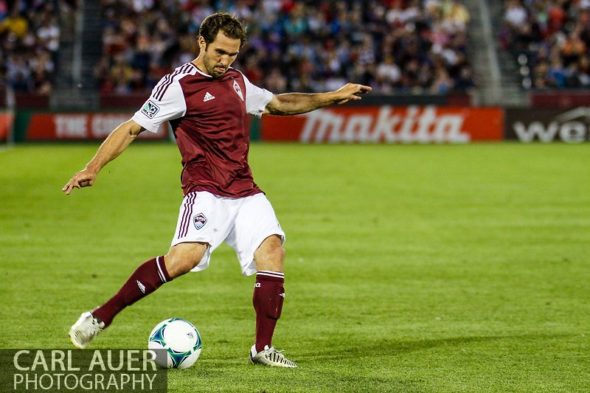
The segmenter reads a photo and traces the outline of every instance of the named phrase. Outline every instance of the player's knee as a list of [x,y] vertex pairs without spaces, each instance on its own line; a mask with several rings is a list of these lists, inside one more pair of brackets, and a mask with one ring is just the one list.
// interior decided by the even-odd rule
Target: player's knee
[[175,277],[189,272],[193,268],[198,265],[198,262],[191,258],[184,257],[184,258],[174,257],[171,261],[171,267],[172,271],[171,275]]
[[172,247],[168,254],[166,254],[165,259],[166,267],[170,276],[173,278],[181,275],[187,273],[199,264],[207,250],[208,244],[199,244],[187,245],[179,245]]
[[270,250],[270,252],[269,259],[273,261],[274,262],[282,264],[283,261],[285,257],[285,250],[282,245],[278,245],[274,247]]
[[277,245],[279,246],[267,248],[264,252],[260,254],[257,263],[259,270],[283,271],[283,261],[285,257],[285,250],[281,245]]

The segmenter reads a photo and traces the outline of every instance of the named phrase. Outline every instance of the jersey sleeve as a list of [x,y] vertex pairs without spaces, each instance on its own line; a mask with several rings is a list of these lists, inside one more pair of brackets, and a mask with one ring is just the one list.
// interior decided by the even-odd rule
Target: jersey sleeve
[[132,118],[134,121],[150,132],[156,133],[164,122],[182,117],[186,112],[186,103],[182,89],[179,82],[174,77],[169,74],[160,80],[153,90],[150,96],[140,109],[136,112]]
[[267,90],[254,85],[248,80],[246,76],[242,74],[244,81],[246,89],[246,109],[248,113],[260,117],[263,113],[265,108],[270,101],[273,97],[273,93]]

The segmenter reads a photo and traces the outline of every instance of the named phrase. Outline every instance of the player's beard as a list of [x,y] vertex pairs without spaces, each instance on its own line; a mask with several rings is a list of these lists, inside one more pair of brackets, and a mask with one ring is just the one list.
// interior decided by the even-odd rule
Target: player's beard
[[208,57],[205,57],[204,60],[205,67],[207,71],[207,73],[213,77],[214,78],[218,78],[224,75],[227,70],[227,68],[226,67],[209,60]]

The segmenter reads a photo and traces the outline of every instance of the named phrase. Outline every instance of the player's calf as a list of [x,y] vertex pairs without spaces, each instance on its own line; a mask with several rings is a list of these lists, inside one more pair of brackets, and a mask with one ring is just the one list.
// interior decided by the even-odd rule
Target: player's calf
[[141,299],[157,290],[160,286],[172,280],[172,277],[167,273],[164,257],[159,256],[145,262],[137,268],[114,296],[105,303],[92,312],[93,316],[104,322],[105,327],[109,326],[114,318],[126,307],[131,305]]
[[87,312],[83,313],[70,330],[69,335],[72,342],[77,348],[83,349],[103,330],[110,325],[117,314],[121,312],[124,308],[132,304],[153,292],[165,283],[172,279],[165,268],[164,258],[160,256],[149,260],[144,263],[137,268],[114,296],[101,306],[91,312]]

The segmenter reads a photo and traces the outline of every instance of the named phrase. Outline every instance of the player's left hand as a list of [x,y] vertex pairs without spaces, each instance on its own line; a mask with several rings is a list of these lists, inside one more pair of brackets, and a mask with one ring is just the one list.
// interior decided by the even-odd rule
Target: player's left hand
[[347,83],[339,89],[335,91],[337,97],[336,104],[343,104],[351,100],[359,100],[363,97],[360,95],[368,93],[373,89],[369,86],[352,83]]

